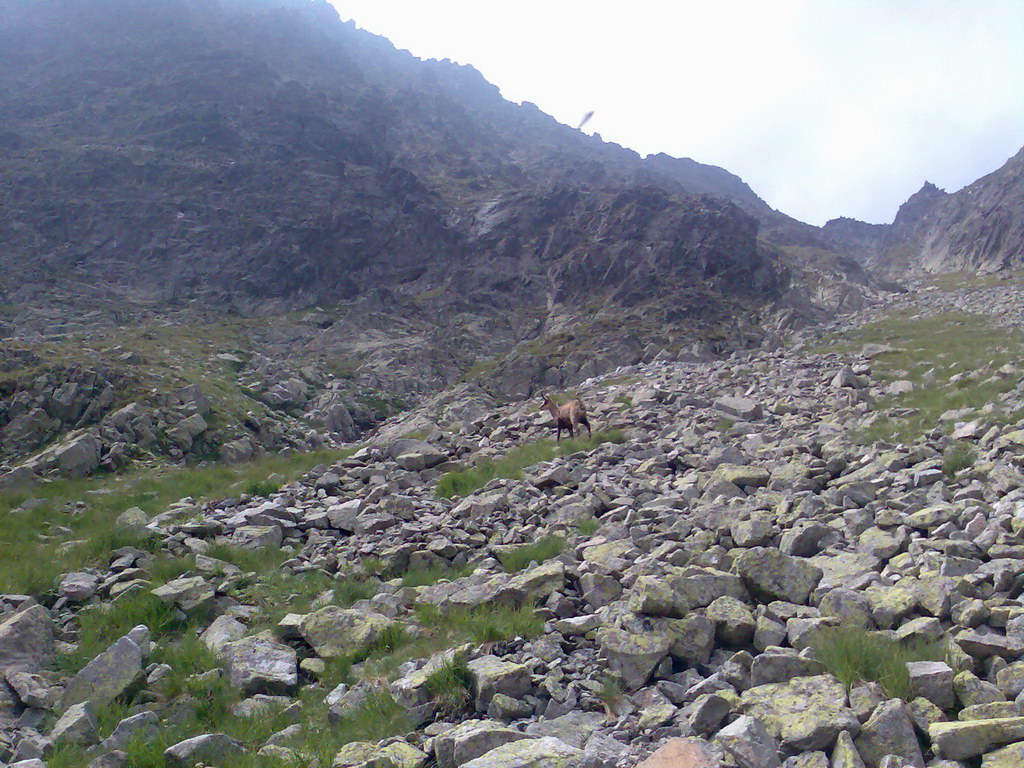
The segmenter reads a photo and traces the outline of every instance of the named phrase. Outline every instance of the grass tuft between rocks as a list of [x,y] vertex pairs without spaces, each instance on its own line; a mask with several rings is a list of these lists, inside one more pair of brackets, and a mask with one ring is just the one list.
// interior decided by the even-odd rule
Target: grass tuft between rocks
[[905,642],[880,632],[874,632],[858,627],[838,627],[819,629],[812,639],[812,647],[815,657],[838,679],[849,689],[860,682],[878,682],[887,696],[908,701],[912,698],[909,674],[905,664],[916,661],[940,661],[945,659],[947,649],[944,642]]
[[522,571],[534,562],[540,563],[555,557],[563,551],[566,545],[566,540],[561,536],[544,536],[535,543],[510,550],[499,557],[505,570],[511,573]]
[[604,443],[622,444],[626,438],[619,429],[595,433],[591,439],[578,438],[559,441],[547,439],[521,445],[511,451],[502,458],[481,462],[465,470],[445,473],[439,480],[435,492],[438,497],[447,499],[465,496],[482,487],[492,480],[500,478],[522,479],[524,469],[544,461],[581,451],[589,451]]

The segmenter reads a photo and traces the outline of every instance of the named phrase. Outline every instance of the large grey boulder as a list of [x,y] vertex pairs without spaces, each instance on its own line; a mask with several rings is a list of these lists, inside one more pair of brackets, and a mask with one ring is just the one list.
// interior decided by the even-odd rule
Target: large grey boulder
[[752,595],[758,599],[767,602],[778,600],[799,604],[805,604],[810,594],[822,579],[822,570],[807,560],[787,555],[774,548],[756,547],[742,552],[736,559],[734,567],[743,580]]
[[225,645],[221,651],[229,681],[246,695],[261,693],[270,694],[290,694],[294,692],[298,684],[296,651],[288,646],[276,643],[257,637],[248,637]]
[[142,676],[143,653],[138,644],[126,636],[121,638],[92,660],[81,670],[75,676],[65,689],[62,705],[65,709],[75,704],[88,701],[98,708],[111,702],[138,680]]
[[81,434],[70,438],[54,450],[54,456],[59,470],[62,475],[69,478],[81,478],[93,473],[100,465],[102,449],[102,442],[93,434]]
[[239,754],[243,751],[241,743],[222,733],[204,734],[184,740],[168,748],[164,753],[165,761],[170,768],[192,768],[200,764],[219,765],[227,757]]
[[749,688],[741,694],[740,708],[743,713],[758,718],[775,738],[779,739],[787,749],[802,751],[826,749],[830,747],[841,730],[857,732],[861,726],[853,710],[848,707],[845,686],[829,674],[810,677],[798,677],[783,683],[768,684]]
[[778,744],[765,727],[758,719],[748,716],[741,716],[731,724],[719,730],[714,740],[734,759],[740,768],[778,768],[780,761],[778,755]]
[[83,702],[69,707],[58,719],[49,735],[55,744],[69,744],[86,745],[94,743],[98,740],[97,722],[93,707],[90,702]]
[[34,604],[20,610],[0,623],[0,671],[13,670],[37,672],[49,666],[54,659],[55,647],[53,624],[48,611],[42,605]]
[[879,768],[882,759],[888,755],[896,755],[907,765],[923,768],[924,760],[911,720],[902,701],[898,699],[891,699],[877,706],[869,719],[863,726],[855,742],[858,753],[869,768]]
[[508,727],[505,724],[490,720],[468,720],[437,736],[434,741],[435,758],[438,768],[456,768],[504,744],[529,738],[526,734]]
[[583,752],[555,738],[546,737],[538,739],[527,739],[504,744],[475,759],[463,764],[460,768],[575,768],[580,765]]

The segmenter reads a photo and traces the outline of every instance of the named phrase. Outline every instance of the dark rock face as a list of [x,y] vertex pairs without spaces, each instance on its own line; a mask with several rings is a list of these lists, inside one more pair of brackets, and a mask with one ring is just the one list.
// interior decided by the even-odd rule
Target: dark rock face
[[[563,237],[536,254],[517,247],[516,239],[576,216],[575,198],[619,193],[624,185],[648,182],[653,175],[635,154],[560,126],[538,111],[510,104],[474,70],[444,62],[420,62],[393,49],[387,42],[340,22],[327,2],[189,3],[134,4],[123,0],[94,0],[69,8],[55,0],[34,4],[30,15],[15,2],[4,2],[2,94],[8,125],[0,232],[9,246],[3,266],[34,285],[76,274],[144,289],[164,298],[231,295],[255,300],[279,297],[294,305],[354,298],[379,285],[404,285],[468,268],[479,287],[475,266],[491,258],[498,282],[538,273],[572,246],[573,220],[559,226]],[[699,164],[655,158],[648,166],[667,169],[675,179],[653,196],[652,218],[673,205],[689,208],[693,203],[667,200],[666,192],[711,192],[760,202],[744,184],[727,172]],[[660,233],[692,251],[703,236],[680,225],[715,224],[676,216],[677,225]],[[500,248],[485,236],[495,212],[513,207]],[[617,232],[614,211],[603,235],[628,239],[630,231]],[[758,261],[756,250],[747,248],[731,258]],[[643,193],[627,204],[632,210],[644,204]]]

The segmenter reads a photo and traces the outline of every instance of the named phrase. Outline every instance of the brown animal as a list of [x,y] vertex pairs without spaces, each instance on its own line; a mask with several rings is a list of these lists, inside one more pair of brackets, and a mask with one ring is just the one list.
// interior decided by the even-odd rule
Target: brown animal
[[543,395],[543,408],[547,409],[555,419],[557,431],[557,440],[560,440],[562,430],[567,429],[571,437],[575,437],[575,430],[580,425],[586,426],[589,439],[592,435],[591,429],[584,404],[578,399],[571,400],[560,406],[555,404],[549,395]]

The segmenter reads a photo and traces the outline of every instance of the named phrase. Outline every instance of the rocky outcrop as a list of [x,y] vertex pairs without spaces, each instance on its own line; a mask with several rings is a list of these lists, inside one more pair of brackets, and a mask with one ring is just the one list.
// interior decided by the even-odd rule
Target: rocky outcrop
[[956,192],[948,193],[928,182],[902,205],[891,225],[871,225],[849,219],[830,220],[822,229],[822,235],[837,248],[878,270],[894,274],[909,272],[977,272],[986,273],[1022,266],[1024,250],[1024,226],[1020,224],[1024,210],[1024,148],[1000,168]]

